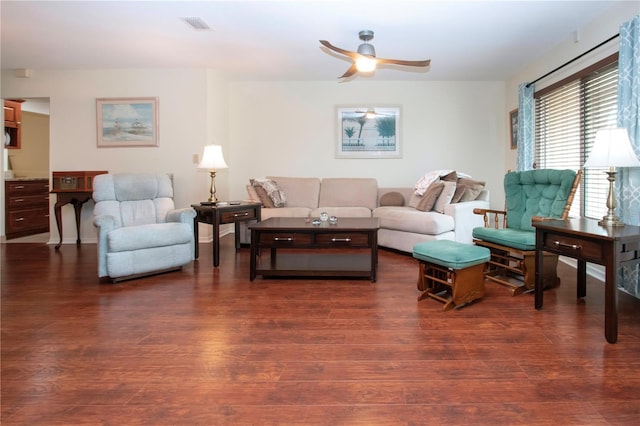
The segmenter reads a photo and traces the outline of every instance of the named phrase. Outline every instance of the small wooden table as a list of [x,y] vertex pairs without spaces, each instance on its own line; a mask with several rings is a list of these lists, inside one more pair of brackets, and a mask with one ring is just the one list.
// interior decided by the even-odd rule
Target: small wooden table
[[617,339],[618,321],[617,309],[618,301],[618,269],[622,266],[631,266],[640,263],[640,227],[629,225],[622,227],[605,227],[598,225],[597,220],[583,218],[563,220],[547,220],[531,223],[536,229],[536,269],[535,292],[535,308],[541,310],[543,305],[543,271],[544,251],[550,252],[577,259],[577,297],[582,298],[586,296],[586,263],[590,262],[602,265],[606,267],[605,284],[605,338],[610,343],[616,343]]
[[236,250],[240,248],[240,222],[256,221],[260,223],[261,217],[261,203],[244,202],[221,202],[212,205],[194,204],[191,206],[196,212],[196,216],[194,220],[195,258],[198,258],[199,254],[198,240],[199,236],[198,223],[205,223],[213,225],[213,267],[219,267],[219,225],[224,224],[235,223],[235,244]]
[[[379,226],[379,218],[340,218],[336,224],[325,222],[315,226],[304,218],[272,218],[250,226],[251,236],[250,278],[252,282],[257,275],[268,276],[350,277],[369,277],[372,283],[376,281],[376,269],[378,256],[377,233]],[[269,262],[263,259],[258,265],[258,255],[262,248],[271,250]],[[296,252],[294,253],[276,254],[276,249]],[[321,253],[324,249],[337,249],[337,252]]]
[[65,204],[70,204],[74,206],[77,235],[76,245],[81,244],[81,216],[82,206],[92,198],[93,188],[93,180],[97,175],[109,173],[106,171],[53,171],[52,176],[53,188],[50,192],[56,194],[57,198],[54,209],[57,227],[59,234],[59,242],[55,247],[55,251],[61,247],[63,239],[63,233],[61,209]]

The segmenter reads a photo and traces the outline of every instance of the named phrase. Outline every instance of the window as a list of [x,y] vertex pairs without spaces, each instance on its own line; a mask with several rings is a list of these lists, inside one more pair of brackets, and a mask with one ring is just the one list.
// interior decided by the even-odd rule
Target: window
[[[598,129],[616,126],[617,110],[617,87],[618,79],[617,54],[612,56],[548,88],[543,89],[535,94],[536,102],[535,135],[536,152],[535,154],[536,168],[571,169],[576,170],[580,169],[588,157]],[[599,219],[607,213],[606,204],[609,185],[604,169],[589,169],[584,171],[580,188],[575,196],[570,213],[574,217],[582,216]]]

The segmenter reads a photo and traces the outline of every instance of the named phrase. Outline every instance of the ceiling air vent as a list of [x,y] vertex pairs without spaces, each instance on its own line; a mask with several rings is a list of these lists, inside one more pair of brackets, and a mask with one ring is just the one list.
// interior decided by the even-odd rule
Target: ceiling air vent
[[184,21],[194,29],[197,30],[209,30],[211,29],[207,23],[202,19],[198,17],[185,17],[181,19]]

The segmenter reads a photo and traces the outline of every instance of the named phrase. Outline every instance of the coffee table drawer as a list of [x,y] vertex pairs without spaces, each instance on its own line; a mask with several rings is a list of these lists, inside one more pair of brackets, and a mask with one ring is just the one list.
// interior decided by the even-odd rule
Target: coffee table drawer
[[354,247],[369,247],[370,245],[369,237],[368,233],[362,233],[355,232],[351,233],[337,233],[333,234],[331,233],[327,234],[323,233],[316,236],[316,244],[320,246],[338,246],[343,247],[347,246]]
[[259,235],[259,244],[263,247],[302,247],[311,245],[312,241],[312,235],[305,233],[279,232],[261,232]]

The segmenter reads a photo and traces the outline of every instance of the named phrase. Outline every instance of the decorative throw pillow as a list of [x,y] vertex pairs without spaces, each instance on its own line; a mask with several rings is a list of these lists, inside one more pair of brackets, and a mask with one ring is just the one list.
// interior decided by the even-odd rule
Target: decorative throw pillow
[[449,181],[456,182],[458,178],[457,172],[455,171],[453,171],[449,173],[440,177],[441,180],[445,181]]
[[436,201],[442,192],[444,188],[444,182],[438,181],[431,184],[428,188],[420,201],[416,207],[417,210],[424,211],[431,211],[435,205]]
[[274,208],[275,206],[272,199],[269,197],[266,191],[262,186],[258,185],[254,185],[253,180],[252,178],[251,180],[252,186],[254,189],[257,196],[263,207],[268,208]]
[[389,192],[382,195],[379,202],[381,206],[404,206],[404,196],[399,192],[392,191],[394,192]]
[[466,187],[462,185],[457,184],[456,187],[454,194],[452,198],[451,203],[458,203],[461,199],[466,191]]
[[444,212],[445,205],[450,204],[456,189],[456,181],[442,181],[443,185],[444,185],[443,189],[441,193],[438,197],[433,208],[433,210],[443,214]]
[[[263,178],[250,179],[251,184],[256,188],[256,191],[259,197],[265,206],[266,208],[268,204],[273,204],[273,207],[282,207],[286,205],[286,198],[284,192],[277,186],[276,182],[270,179]],[[270,199],[271,203],[265,200],[260,196],[261,192],[258,188],[262,189],[267,195],[267,198]]]
[[485,188],[485,182],[476,181],[472,179],[466,178],[458,179],[458,185],[464,186],[466,188],[459,202],[471,201],[475,200],[478,196]]
[[412,193],[408,203],[408,206],[413,208],[417,208],[418,204],[419,204],[423,197],[420,195],[416,194],[415,190],[414,192],[412,192]]

